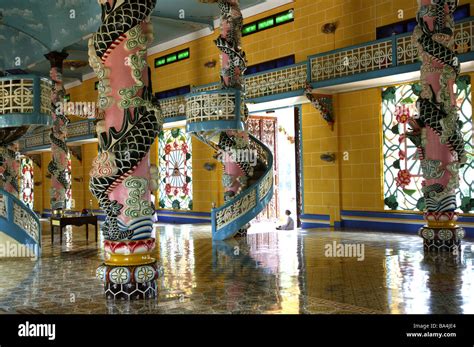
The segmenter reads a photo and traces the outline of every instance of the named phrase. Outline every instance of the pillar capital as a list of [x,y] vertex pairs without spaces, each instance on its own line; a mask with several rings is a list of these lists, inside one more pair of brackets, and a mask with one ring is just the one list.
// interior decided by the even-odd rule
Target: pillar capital
[[63,61],[70,55],[66,52],[62,51],[62,52],[53,51],[44,55],[49,62],[50,62],[51,68],[62,68],[63,64]]

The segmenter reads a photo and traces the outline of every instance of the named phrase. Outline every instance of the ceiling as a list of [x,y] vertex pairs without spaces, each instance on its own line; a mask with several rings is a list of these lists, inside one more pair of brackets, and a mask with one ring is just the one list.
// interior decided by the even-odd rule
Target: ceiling
[[[48,76],[49,72],[49,64],[44,57],[47,52],[65,50],[69,53],[68,60],[63,76],[66,83],[81,80],[83,75],[92,71],[88,65],[81,66],[88,62],[87,49],[87,42],[89,35],[96,31],[100,23],[101,11],[97,0],[0,0],[0,70],[13,72],[17,70]],[[196,0],[157,0],[157,4],[151,17],[154,26],[155,40],[150,46],[161,44],[205,28],[213,28],[214,21],[219,15],[219,10],[216,4],[203,4]],[[241,0],[241,7],[245,9],[272,0]]]

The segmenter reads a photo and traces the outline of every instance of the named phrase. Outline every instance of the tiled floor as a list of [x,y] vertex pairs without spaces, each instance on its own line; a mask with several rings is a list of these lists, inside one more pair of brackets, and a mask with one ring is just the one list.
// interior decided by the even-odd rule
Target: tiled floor
[[[58,236],[53,247],[50,243],[50,235],[47,223],[43,223],[43,256],[37,261],[26,259],[0,259],[0,313],[176,313],[332,313],[341,314],[366,313],[474,313],[474,300],[473,243],[465,241],[462,254],[460,258],[424,256],[421,239],[413,235],[395,234],[355,231],[350,232],[310,231],[273,231],[271,226],[254,226],[247,238],[212,244],[209,226],[184,226],[158,225],[156,231],[158,242],[157,257],[164,268],[164,277],[159,280],[159,298],[150,301],[116,302],[105,300],[101,283],[94,276],[102,254],[95,241],[86,245],[84,228],[75,228],[67,233],[60,247]],[[326,249],[333,244],[358,244],[364,246],[364,259],[360,261],[354,257],[327,257]]]

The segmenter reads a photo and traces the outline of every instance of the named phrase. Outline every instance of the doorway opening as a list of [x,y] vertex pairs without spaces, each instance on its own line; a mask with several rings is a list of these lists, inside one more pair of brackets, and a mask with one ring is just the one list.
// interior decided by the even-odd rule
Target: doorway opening
[[300,134],[300,111],[299,107],[292,107],[282,108],[251,113],[247,122],[248,126],[248,131],[262,142],[271,150],[274,157],[274,187],[273,198],[266,208],[257,216],[253,223],[263,226],[263,224],[275,226],[280,223],[286,221],[285,211],[290,210],[294,220],[297,221],[297,225],[300,226],[300,218],[302,207],[301,197]]

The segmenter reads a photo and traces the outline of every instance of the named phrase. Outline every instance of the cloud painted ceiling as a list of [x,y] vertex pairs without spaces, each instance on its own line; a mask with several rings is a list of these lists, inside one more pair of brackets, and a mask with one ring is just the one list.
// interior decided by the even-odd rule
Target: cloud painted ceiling
[[[20,69],[39,74],[48,74],[48,65],[43,55],[50,51],[66,49],[70,55],[68,59],[80,61],[87,61],[87,37],[97,29],[100,24],[101,11],[97,0],[0,0],[0,70]],[[219,11],[216,4],[203,4],[195,0],[158,0],[152,16],[156,41],[152,45],[160,44],[207,27],[212,26],[213,20],[218,17]],[[89,71],[87,66],[75,71],[65,72],[65,76],[70,78],[78,78],[83,73]],[[266,1],[264,0],[241,0],[242,7],[247,8]]]

